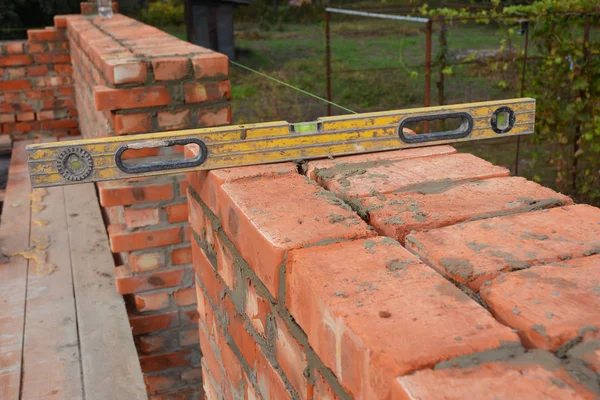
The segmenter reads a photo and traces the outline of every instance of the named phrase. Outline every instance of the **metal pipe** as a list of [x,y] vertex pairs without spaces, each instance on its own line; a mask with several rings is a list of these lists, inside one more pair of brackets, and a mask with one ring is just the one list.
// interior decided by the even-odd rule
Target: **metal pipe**
[[[577,154],[579,150],[579,142],[581,135],[582,129],[582,122],[577,123],[573,144],[572,181],[572,189],[575,191],[577,187],[577,173],[578,161]],[[589,15],[585,17],[584,33],[583,42],[583,50],[584,64],[582,70],[582,75],[585,75],[589,62],[589,46],[590,24],[590,19]],[[581,99],[585,99],[585,91],[581,89],[580,94]]]
[[426,18],[406,16],[391,15],[375,13],[359,11],[341,9],[333,8],[326,8],[325,10],[326,12],[343,14],[376,18],[398,20],[414,22],[419,22],[423,23],[429,20]]
[[[330,15],[326,8],[325,15],[325,23],[326,57],[326,96],[328,101],[330,102],[332,101],[331,90],[331,62],[330,39]],[[327,105],[327,116],[331,116],[331,105],[329,102]]]
[[[429,108],[430,104],[431,80],[431,72],[432,40],[432,36],[433,24],[432,20],[428,20],[426,24],[426,38],[425,61],[425,78],[424,101],[424,106]],[[425,133],[429,132],[429,122],[425,120],[424,125],[424,131]]]
[[[525,83],[525,78],[527,62],[527,58],[529,41],[529,21],[524,22],[525,32],[524,56],[523,58],[522,71],[521,82],[520,95],[521,99],[524,95]],[[518,175],[519,164],[520,154],[520,144],[521,138],[517,136],[516,152],[515,157],[514,174]]]

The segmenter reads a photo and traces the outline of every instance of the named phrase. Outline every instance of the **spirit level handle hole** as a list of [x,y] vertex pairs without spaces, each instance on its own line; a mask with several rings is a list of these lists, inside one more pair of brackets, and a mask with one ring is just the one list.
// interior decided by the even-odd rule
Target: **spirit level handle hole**
[[[404,142],[410,144],[422,143],[434,141],[457,139],[466,137],[472,132],[474,124],[472,116],[468,113],[464,112],[451,112],[447,113],[443,113],[413,116],[407,117],[401,121],[398,130],[399,137]],[[418,133],[424,131],[425,122],[430,122],[433,121],[441,121],[440,126],[449,126],[452,128],[439,131],[427,133]]]
[[499,134],[503,134],[509,132],[513,127],[516,121],[516,116],[513,110],[510,107],[505,106],[497,108],[492,115],[490,122],[493,131]]
[[[126,144],[119,147],[115,155],[115,163],[120,170],[129,174],[137,174],[158,171],[189,168],[199,166],[205,162],[208,152],[206,145],[203,141],[195,138],[186,138],[184,139],[160,140]],[[161,156],[162,159],[156,161],[146,162],[124,161],[129,159],[140,160],[138,157],[149,156],[156,156],[160,153],[153,151],[174,146],[181,146],[190,144],[198,146],[198,153],[194,158],[182,159],[165,159],[169,156]]]

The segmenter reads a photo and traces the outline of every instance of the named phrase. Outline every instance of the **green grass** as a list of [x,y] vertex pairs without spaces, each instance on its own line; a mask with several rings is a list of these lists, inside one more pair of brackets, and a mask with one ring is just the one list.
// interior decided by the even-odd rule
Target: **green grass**
[[[405,22],[356,18],[351,20],[334,16],[331,23],[332,98],[334,102],[357,112],[364,112],[419,107],[424,103],[425,32],[423,24]],[[322,97],[326,97],[325,34],[323,22],[310,25],[288,24],[281,30],[263,31],[256,24],[238,23],[236,27],[237,62]],[[327,108],[325,103],[241,68],[232,65],[230,71],[233,118],[233,124],[285,120],[293,122],[310,121],[327,114]],[[452,66],[452,72],[444,76],[445,92],[445,104],[452,104],[519,97],[521,64],[516,62],[505,71],[492,71],[486,63]],[[462,60],[469,55],[479,51],[494,52],[500,48],[501,32],[495,25],[455,24],[448,26],[447,40],[452,61]],[[506,139],[457,145],[460,151],[471,152],[492,162],[513,169],[515,157],[516,139]],[[533,163],[533,154],[537,147],[524,138],[521,145],[519,174],[531,178],[538,175],[544,184],[552,186],[555,175],[552,168]],[[438,91],[436,84],[440,75],[440,67],[433,67],[431,77],[431,105],[438,105]],[[514,35],[511,45],[514,52],[521,51],[523,36]],[[439,32],[433,34],[433,63],[439,48]],[[169,28],[169,33],[184,38],[184,29]],[[333,107],[333,114],[346,114],[346,111]],[[508,84],[504,89],[497,85],[501,80]]]

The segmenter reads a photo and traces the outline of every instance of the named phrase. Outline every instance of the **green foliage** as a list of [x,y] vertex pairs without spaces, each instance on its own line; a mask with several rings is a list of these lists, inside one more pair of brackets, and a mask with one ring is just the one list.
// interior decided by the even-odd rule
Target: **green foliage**
[[142,11],[140,19],[147,24],[160,27],[169,26],[174,26],[184,24],[185,17],[184,16],[184,6],[181,0],[155,0],[149,4],[147,8]]
[[[471,14],[467,10],[429,9],[426,5],[419,8],[419,13],[431,17],[456,18],[475,15],[480,23],[495,23],[506,28],[500,51],[506,51],[505,47],[515,33],[515,19],[505,17],[517,17],[529,20],[530,53],[536,52],[536,60],[529,61],[525,84],[525,95],[537,99],[535,143],[539,145],[534,161],[539,169],[549,165],[557,170],[555,184],[559,189],[576,197],[578,201],[600,203],[600,113],[594,109],[600,102],[600,63],[597,59],[600,48],[597,35],[590,27],[597,27],[600,21],[598,14],[581,15],[598,11],[597,0],[539,0],[527,5],[513,5],[502,8],[501,1],[492,1],[495,8]],[[491,71],[502,72],[507,70],[509,64],[502,59],[490,59],[487,66]],[[505,79],[500,79],[496,85],[505,88],[509,86]],[[437,59],[443,61],[445,56],[443,46]],[[515,56],[522,60],[524,55],[522,51]]]

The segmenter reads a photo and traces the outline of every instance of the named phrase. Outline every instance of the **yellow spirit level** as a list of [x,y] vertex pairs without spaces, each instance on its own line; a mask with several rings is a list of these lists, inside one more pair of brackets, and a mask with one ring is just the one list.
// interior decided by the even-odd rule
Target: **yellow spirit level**
[[[197,170],[212,169],[354,154],[529,134],[533,133],[535,120],[535,99],[524,98],[507,100],[328,117],[305,123],[276,122],[154,133],[29,145],[26,149],[32,187],[42,187],[176,173]],[[135,164],[124,160],[124,153],[128,150],[159,148],[196,143],[200,149],[195,159],[163,160]],[[460,119],[460,125],[454,130],[415,134],[408,128],[415,122]]]

